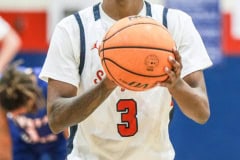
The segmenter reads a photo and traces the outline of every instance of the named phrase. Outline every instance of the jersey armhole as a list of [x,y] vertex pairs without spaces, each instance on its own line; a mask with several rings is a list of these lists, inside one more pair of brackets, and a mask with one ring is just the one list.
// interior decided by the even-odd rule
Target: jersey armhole
[[79,28],[80,32],[80,45],[79,43],[80,47],[80,59],[79,72],[80,77],[81,75],[84,67],[86,50],[85,38],[85,34],[83,24],[80,16],[78,12],[76,13],[74,13],[74,15],[78,23]]
[[166,28],[168,28],[168,24],[167,19],[168,8],[164,7],[163,11],[163,15],[162,20],[163,18],[162,23]]

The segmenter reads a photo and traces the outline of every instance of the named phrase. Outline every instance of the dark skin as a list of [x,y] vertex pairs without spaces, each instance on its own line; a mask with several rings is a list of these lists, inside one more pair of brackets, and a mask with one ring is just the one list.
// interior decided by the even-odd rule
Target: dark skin
[[134,1],[128,0],[103,0],[103,4],[102,5],[104,12],[108,15],[113,19],[115,20],[119,20],[120,19],[131,15],[135,15],[139,13],[141,10],[143,6],[143,1],[141,0],[132,0]]
[[[51,128],[54,133],[58,133],[62,131],[66,128],[70,126],[74,125],[86,119],[111,93],[116,87],[116,85],[108,79],[106,77],[97,87],[92,89],[88,92],[80,96],[77,96],[77,88],[70,84],[52,79],[49,79],[48,84],[48,97],[47,106],[49,122]],[[175,59],[169,57],[169,61],[173,66],[172,70],[166,67],[165,71],[169,76],[168,80],[164,82],[156,84],[163,87],[167,87],[169,91],[178,104],[182,112],[188,117],[198,123],[203,124],[207,121],[210,115],[209,103],[208,100],[203,72],[200,70],[192,73],[183,78],[184,79],[180,78],[180,74],[182,69],[182,65],[181,58],[177,50],[174,49]],[[103,0],[103,10],[113,19],[117,20],[130,15],[137,15],[142,8],[143,4],[143,0]]]

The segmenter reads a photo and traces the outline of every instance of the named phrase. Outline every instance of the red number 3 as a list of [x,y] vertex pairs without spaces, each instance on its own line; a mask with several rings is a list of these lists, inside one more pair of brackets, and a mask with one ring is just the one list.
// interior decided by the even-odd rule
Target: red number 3
[[132,99],[122,99],[118,101],[117,106],[117,111],[120,112],[121,112],[121,124],[117,124],[118,131],[121,136],[125,137],[134,136],[138,130],[137,123],[137,106],[136,101],[135,101]]

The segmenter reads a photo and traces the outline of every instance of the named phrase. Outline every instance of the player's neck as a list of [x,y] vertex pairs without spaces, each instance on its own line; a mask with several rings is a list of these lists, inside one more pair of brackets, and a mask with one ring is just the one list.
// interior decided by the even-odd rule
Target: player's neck
[[103,2],[102,6],[105,13],[113,19],[118,20],[125,17],[133,15],[137,15],[141,10],[143,6],[143,0],[103,0]]

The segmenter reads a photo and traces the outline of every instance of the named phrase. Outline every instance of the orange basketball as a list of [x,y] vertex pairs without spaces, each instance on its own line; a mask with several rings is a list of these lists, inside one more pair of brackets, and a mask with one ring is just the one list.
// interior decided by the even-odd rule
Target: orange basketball
[[168,77],[164,71],[165,65],[171,69],[172,67],[168,60],[169,55],[170,56],[174,57],[173,50],[175,43],[167,29],[161,24],[153,19],[149,17],[137,16],[131,16],[122,19],[116,22],[107,32],[99,48],[99,53],[104,71],[105,71],[108,78],[112,80],[117,84],[123,88],[130,90],[137,91],[143,91],[151,88],[155,86],[156,82],[160,82],[165,81]]

